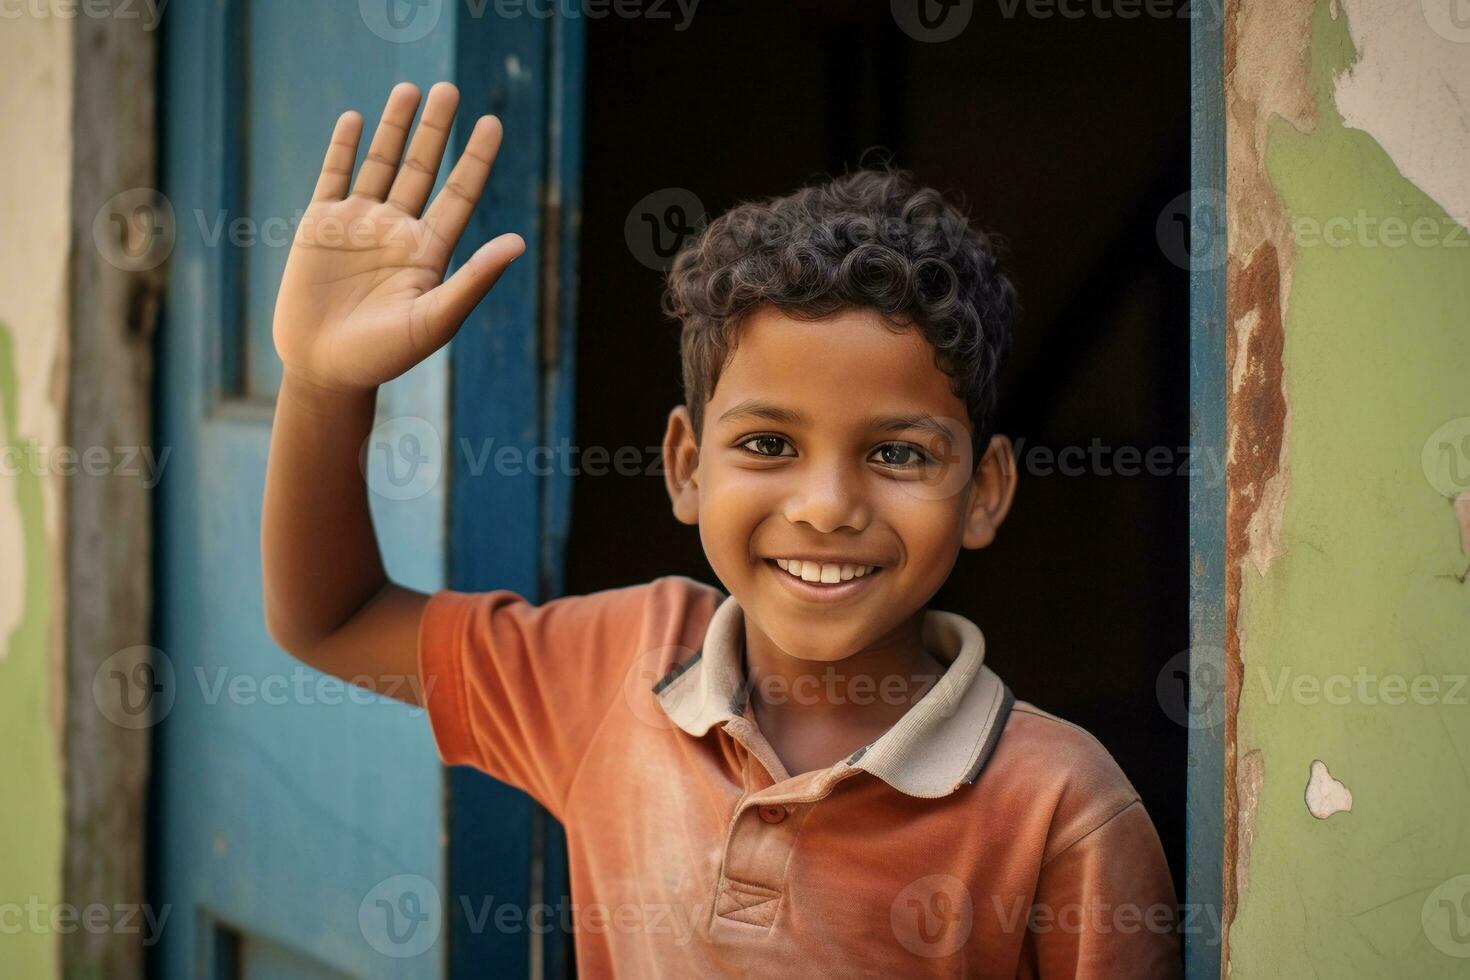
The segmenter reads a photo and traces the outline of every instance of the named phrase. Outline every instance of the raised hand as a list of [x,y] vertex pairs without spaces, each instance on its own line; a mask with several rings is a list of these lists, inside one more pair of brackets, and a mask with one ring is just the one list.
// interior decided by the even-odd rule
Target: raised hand
[[519,235],[506,232],[483,245],[445,282],[443,273],[484,187],[502,140],[501,122],[493,116],[481,116],[439,196],[423,211],[436,178],[459,99],[457,88],[444,81],[433,86],[405,159],[403,152],[420,98],[417,87],[404,81],[393,88],[355,184],[350,180],[364,121],[352,110],[338,118],[313,197],[300,223],[284,271],[274,314],[273,337],[288,376],[324,389],[364,392],[395,378],[443,346],[526,245]]

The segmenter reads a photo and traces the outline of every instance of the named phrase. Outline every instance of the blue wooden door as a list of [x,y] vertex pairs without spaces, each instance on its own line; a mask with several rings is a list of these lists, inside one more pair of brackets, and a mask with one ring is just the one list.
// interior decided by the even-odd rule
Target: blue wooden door
[[159,338],[158,441],[172,451],[158,506],[154,783],[151,811],[151,901],[171,912],[149,973],[163,977],[422,977],[555,974],[564,961],[565,937],[486,925],[485,907],[558,902],[566,877],[558,833],[526,797],[471,772],[445,776],[422,711],[357,691],[304,667],[273,646],[262,622],[259,552],[260,502],[278,365],[270,339],[272,307],[287,251],[337,114],[356,107],[372,126],[393,83],[454,80],[463,92],[451,161],[477,115],[496,112],[507,131],[502,155],[456,259],[501,230],[519,231],[529,247],[449,348],[383,390],[366,458],[373,511],[390,576],[417,589],[509,587],[541,599],[558,589],[568,494],[565,475],[499,475],[463,465],[486,440],[530,448],[569,435],[571,305],[579,113],[580,23],[498,15],[493,5],[429,0],[202,0],[168,10],[160,66],[163,192],[154,227],[173,238],[166,309]]

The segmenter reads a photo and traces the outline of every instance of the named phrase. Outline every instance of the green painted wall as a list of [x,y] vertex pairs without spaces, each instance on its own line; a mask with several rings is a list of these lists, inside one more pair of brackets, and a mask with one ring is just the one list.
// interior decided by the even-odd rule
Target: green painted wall
[[61,901],[63,806],[56,722],[49,711],[55,679],[49,668],[52,573],[42,517],[41,477],[25,465],[15,466],[17,447],[24,447],[28,437],[18,429],[20,388],[11,331],[0,323],[0,448],[8,465],[0,479],[0,506],[19,516],[23,553],[0,556],[6,589],[21,589],[24,608],[19,623],[3,637],[4,651],[0,658],[0,743],[3,747],[4,778],[0,780],[0,973],[7,977],[41,978],[59,976],[58,938],[51,928],[50,914]]
[[[1420,461],[1427,439],[1447,421],[1470,415],[1470,236],[1406,178],[1370,133],[1345,127],[1334,101],[1334,79],[1357,60],[1345,13],[1322,0],[1313,14],[1310,60],[1319,118],[1310,134],[1273,119],[1266,151],[1269,176],[1298,232],[1285,326],[1284,383],[1289,408],[1289,482],[1281,533],[1283,550],[1263,576],[1246,563],[1239,616],[1244,676],[1237,726],[1237,757],[1258,748],[1265,763],[1244,893],[1228,940],[1233,977],[1470,977],[1470,925],[1470,878],[1444,883],[1470,871],[1470,688],[1470,583],[1458,580],[1468,564],[1451,498],[1431,484]],[[1343,248],[1311,239],[1334,216],[1360,215],[1435,221],[1433,243],[1393,245],[1393,233],[1352,230]],[[1320,759],[1352,793],[1352,809],[1321,820],[1309,813],[1304,797],[1312,761]],[[1404,678],[1403,704],[1383,703],[1396,692],[1390,677]],[[1420,16],[1415,2],[1402,5],[1406,16]]]

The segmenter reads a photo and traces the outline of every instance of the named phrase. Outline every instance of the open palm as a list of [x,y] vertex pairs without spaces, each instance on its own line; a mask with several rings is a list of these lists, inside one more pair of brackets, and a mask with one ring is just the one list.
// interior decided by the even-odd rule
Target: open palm
[[397,377],[447,343],[477,303],[526,246],[520,236],[509,232],[486,243],[445,282],[447,264],[482,192],[502,139],[501,123],[493,116],[481,116],[439,196],[424,210],[439,169],[460,95],[451,83],[434,85],[405,159],[403,152],[419,101],[418,88],[402,82],[391,91],[366,158],[349,193],[363,118],[349,111],[338,119],[313,197],[298,228],[283,274],[274,314],[273,336],[286,372],[324,388],[366,390]]

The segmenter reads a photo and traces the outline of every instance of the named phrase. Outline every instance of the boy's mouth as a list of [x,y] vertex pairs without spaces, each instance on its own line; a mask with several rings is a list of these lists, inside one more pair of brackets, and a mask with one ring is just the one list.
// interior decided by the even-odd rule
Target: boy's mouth
[[762,561],[784,587],[800,598],[816,601],[838,601],[865,591],[872,580],[884,570],[882,566],[847,563],[822,563],[783,559],[767,558]]

